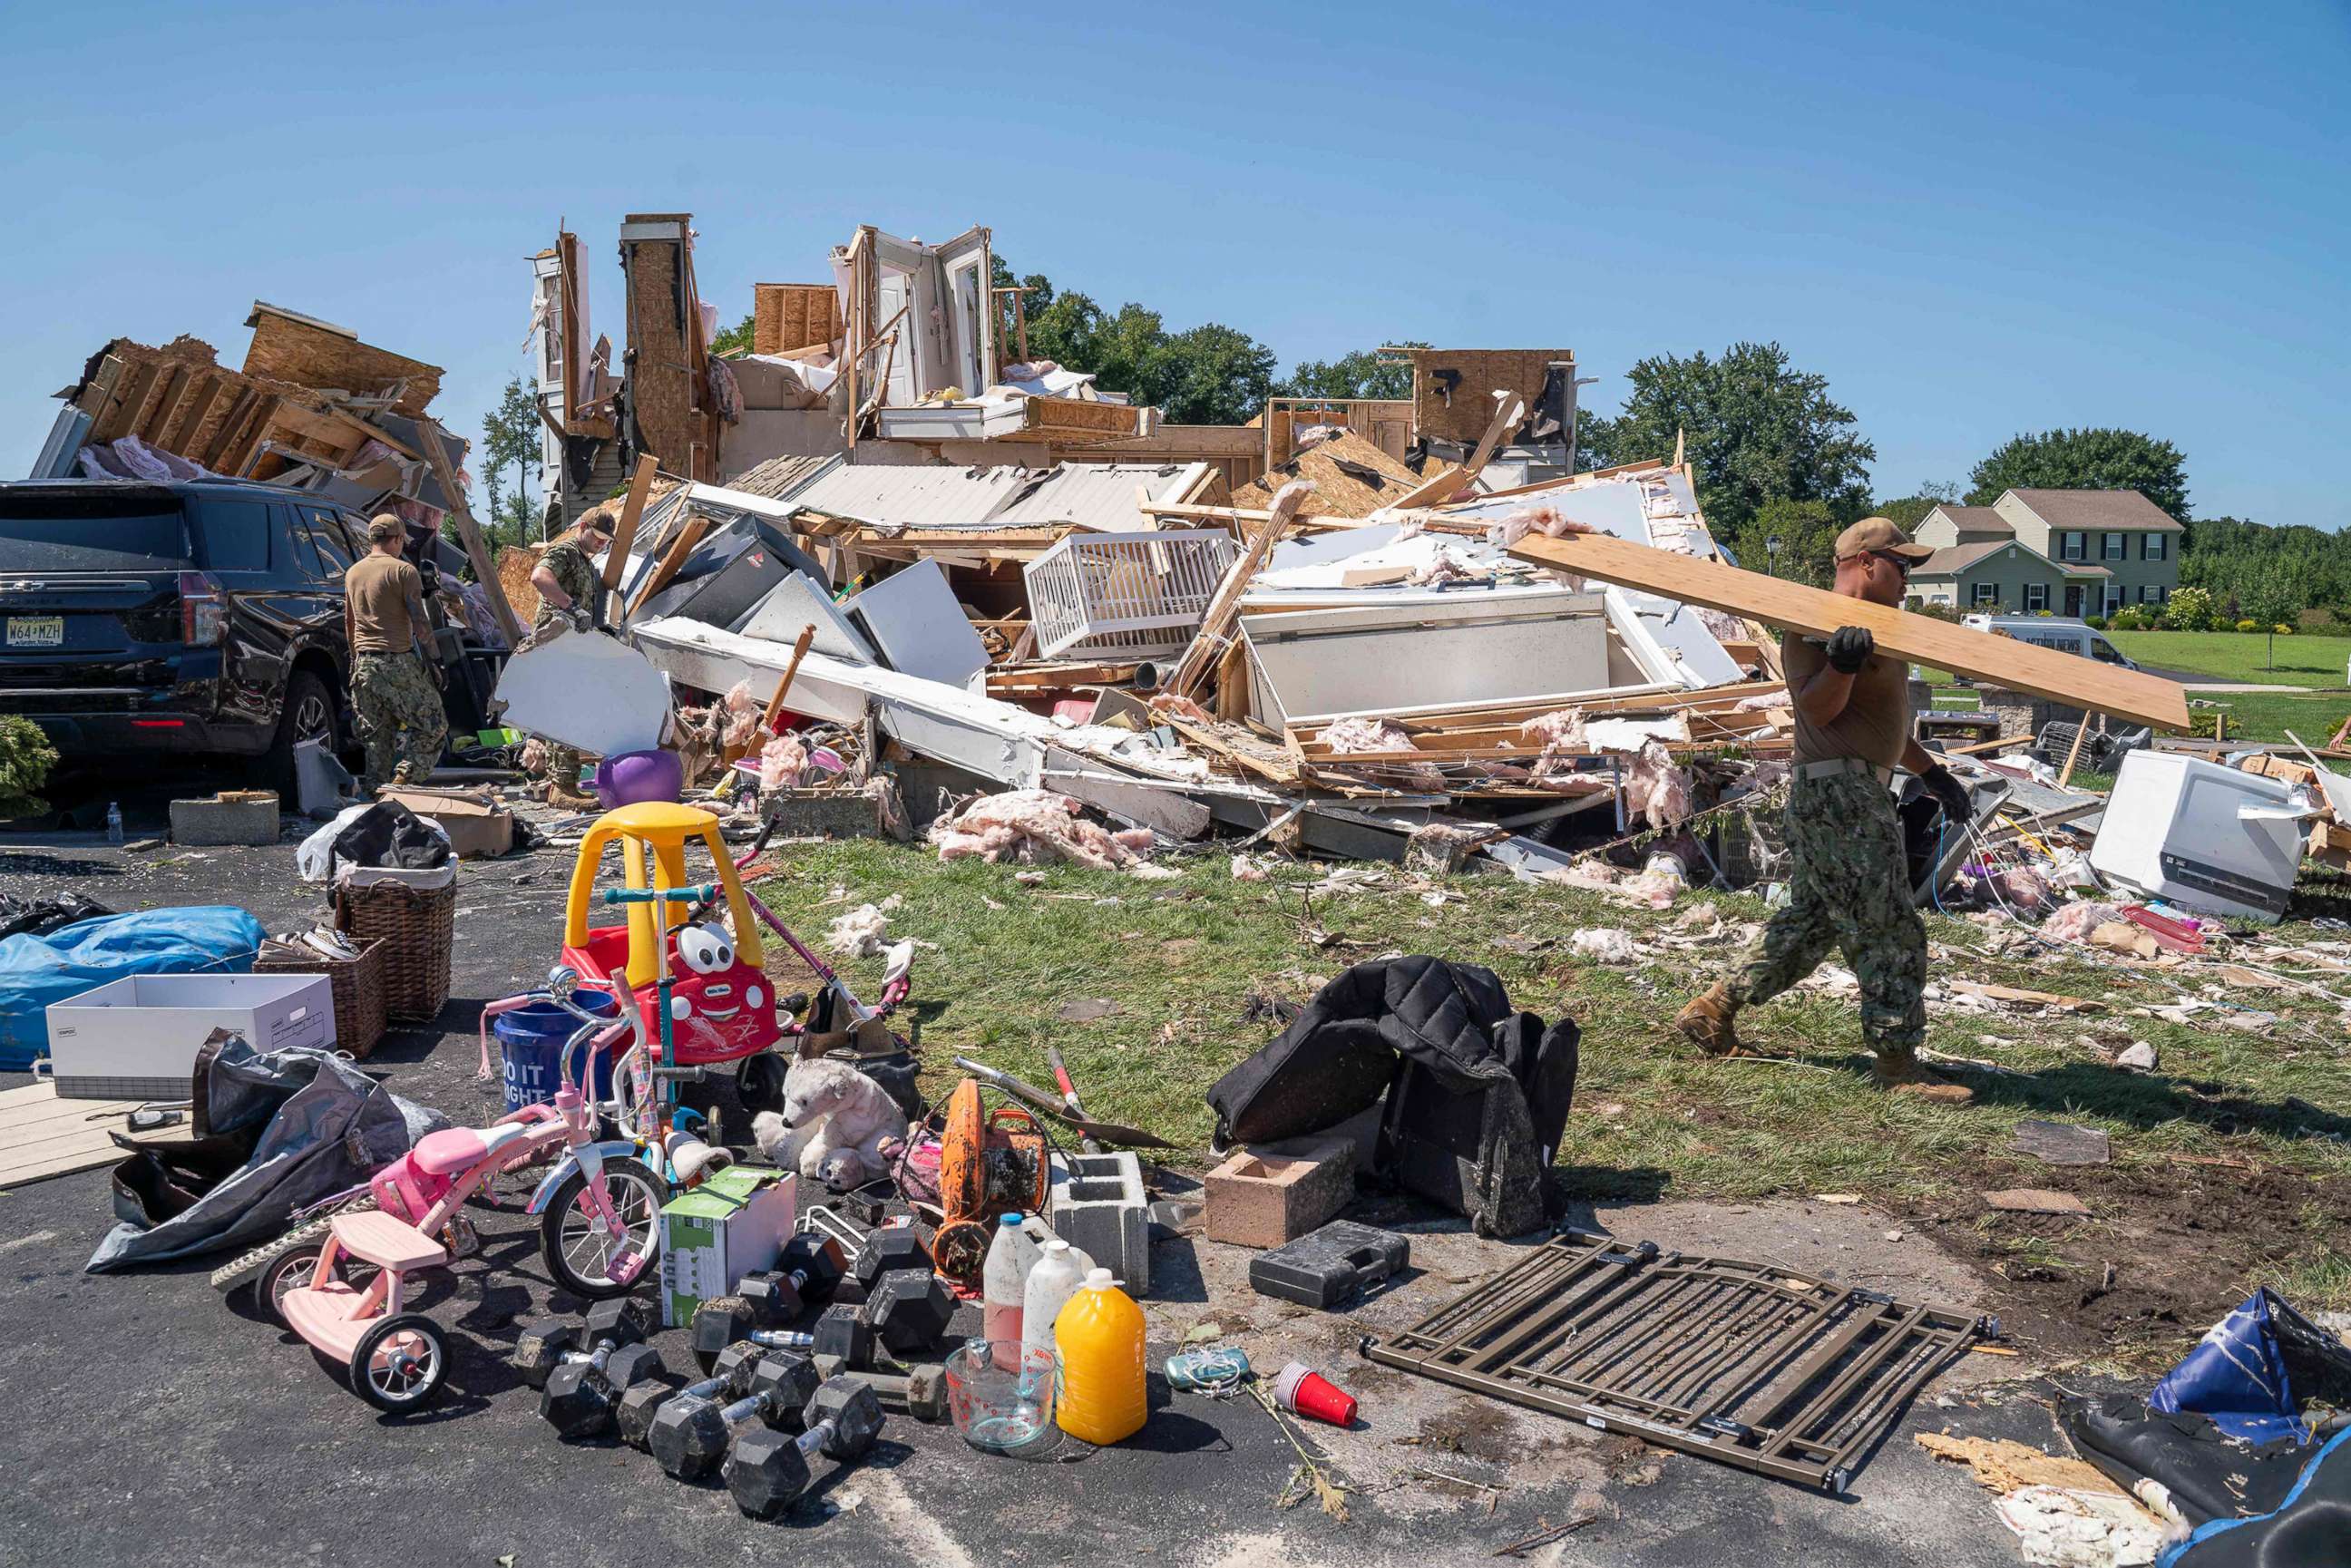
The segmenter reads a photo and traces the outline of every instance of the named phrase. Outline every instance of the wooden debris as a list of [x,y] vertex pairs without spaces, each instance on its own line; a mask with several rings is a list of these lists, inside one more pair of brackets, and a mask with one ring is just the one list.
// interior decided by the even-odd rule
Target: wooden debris
[[2090,1212],[2085,1205],[2072,1194],[2046,1189],[2004,1189],[1981,1193],[1980,1197],[1990,1207],[2004,1212],[2086,1217]]
[[2045,1485],[2077,1490],[2125,1495],[2121,1487],[2090,1463],[2069,1456],[2053,1456],[2017,1441],[1921,1432],[1914,1435],[1915,1443],[1937,1458],[1969,1466],[1976,1480],[1990,1491],[2004,1494],[2026,1486]]
[[1949,989],[1994,1001],[2044,1007],[2062,1013],[2069,1013],[2096,1010],[2101,1003],[2068,996],[1961,979],[1948,982]]
[[2111,1162],[2110,1136],[2102,1130],[2039,1119],[2028,1119],[2016,1124],[2011,1150],[2055,1166],[2102,1166]]

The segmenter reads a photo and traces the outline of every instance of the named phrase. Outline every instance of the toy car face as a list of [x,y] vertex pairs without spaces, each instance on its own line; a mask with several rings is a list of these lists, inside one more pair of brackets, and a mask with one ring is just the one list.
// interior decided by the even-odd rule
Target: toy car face
[[682,926],[672,934],[674,987],[670,1005],[673,1037],[680,1063],[689,1065],[732,1060],[768,1047],[778,1038],[773,984],[761,968],[745,961],[723,926],[711,923]]

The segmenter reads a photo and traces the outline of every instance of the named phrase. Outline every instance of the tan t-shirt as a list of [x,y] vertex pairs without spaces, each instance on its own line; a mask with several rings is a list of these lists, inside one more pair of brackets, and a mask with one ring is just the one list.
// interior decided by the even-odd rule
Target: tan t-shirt
[[[1804,716],[1801,705],[1793,705],[1793,755],[1799,764],[1856,757],[1876,767],[1897,767],[1907,746],[1912,718],[1907,683],[1907,661],[1876,653],[1868,659],[1855,678],[1848,706],[1826,726],[1814,726]],[[1828,665],[1825,648],[1792,632],[1782,634],[1782,652],[1786,683],[1792,693],[1799,693],[1811,677]]]
[[417,635],[428,628],[423,607],[421,574],[405,559],[371,551],[346,571],[343,581],[351,613],[353,653],[406,653],[414,648]]

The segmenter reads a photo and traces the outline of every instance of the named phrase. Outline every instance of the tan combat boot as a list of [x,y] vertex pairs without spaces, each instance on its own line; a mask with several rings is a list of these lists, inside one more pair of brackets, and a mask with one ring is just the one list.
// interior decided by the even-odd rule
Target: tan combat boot
[[1878,1086],[1893,1093],[1911,1095],[1934,1103],[1958,1106],[1970,1103],[1975,1097],[1973,1090],[1934,1072],[1923,1066],[1910,1050],[1882,1048],[1877,1051],[1872,1074]]
[[1689,1002],[1675,1019],[1675,1028],[1708,1055],[1726,1058],[1761,1054],[1746,1049],[1735,1035],[1734,1019],[1739,1008],[1730,998],[1727,983],[1719,982]]

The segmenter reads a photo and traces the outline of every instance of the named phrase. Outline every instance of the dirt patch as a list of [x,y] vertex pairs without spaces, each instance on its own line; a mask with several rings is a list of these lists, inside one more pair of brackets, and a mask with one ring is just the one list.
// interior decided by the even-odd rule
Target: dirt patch
[[[1993,1214],[1947,1200],[1908,1217],[1908,1223],[1982,1268],[1991,1302],[2011,1339],[2039,1358],[2116,1360],[2128,1366],[2163,1366],[2248,1293],[2258,1279],[2287,1271],[2351,1224],[2351,1182],[2278,1172],[2180,1163],[2139,1167],[2041,1167],[2038,1180],[2078,1197],[2092,1211],[2088,1221],[2058,1216]],[[1988,1165],[1965,1185],[1996,1188],[2015,1178],[2015,1166]]]

